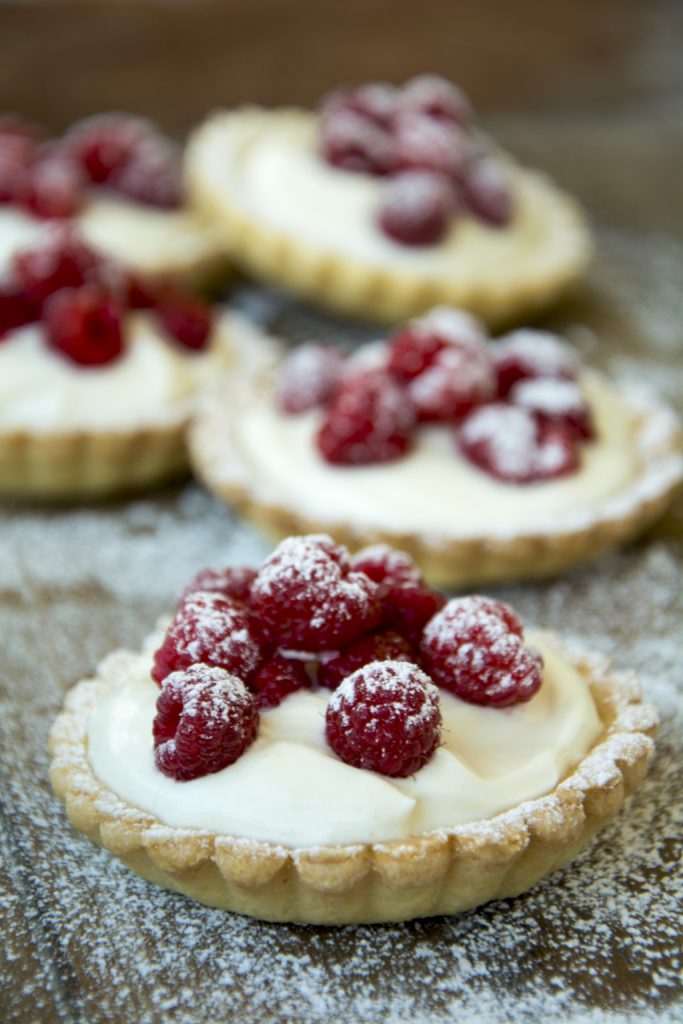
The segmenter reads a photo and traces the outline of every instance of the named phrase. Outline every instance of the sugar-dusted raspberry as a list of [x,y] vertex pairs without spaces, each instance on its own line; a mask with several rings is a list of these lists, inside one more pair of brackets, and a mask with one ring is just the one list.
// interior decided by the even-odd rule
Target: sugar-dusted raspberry
[[328,743],[341,760],[355,767],[380,773],[392,777],[407,777],[414,774],[429,761],[440,741],[441,716],[438,691],[429,678],[419,667],[408,662],[395,660],[370,663],[346,678],[336,690],[328,703],[326,715],[326,736]]
[[348,676],[357,670],[372,662],[391,661],[403,661],[416,662],[415,654],[409,642],[397,632],[389,630],[378,632],[372,632],[355,641],[334,658],[322,662],[318,669],[317,680],[320,685],[330,689],[335,689]]
[[388,587],[394,584],[405,583],[419,583],[422,579],[420,571],[412,559],[406,552],[392,548],[388,544],[378,543],[360,550],[352,557],[351,564],[354,571],[364,572],[371,580],[380,585],[380,595]]
[[434,308],[427,314],[411,322],[396,333],[390,341],[387,369],[399,381],[407,383],[427,369],[441,351],[451,345],[459,348],[478,349],[486,344],[487,336],[484,326],[478,319],[459,309],[444,306]]
[[15,255],[12,262],[12,275],[22,289],[28,301],[39,311],[49,295],[63,288],[75,288],[87,283],[99,283],[103,277],[106,261],[68,228],[54,226],[41,239],[41,244],[34,249],[22,250]]
[[153,728],[156,767],[162,772],[179,781],[186,781],[219,771],[236,761],[250,746],[258,733],[259,715],[255,700],[240,679],[220,668],[194,664],[168,676],[158,697]]
[[333,166],[346,171],[375,175],[384,175],[393,171],[395,165],[394,144],[390,131],[375,119],[348,107],[336,106],[325,110],[320,119],[320,149],[322,157]]
[[310,342],[299,346],[286,356],[280,368],[275,389],[275,397],[278,407],[284,412],[290,414],[299,414],[324,404],[330,399],[341,377],[344,360],[342,355],[336,348]]
[[405,454],[410,446],[412,430],[415,422],[415,414],[403,391],[389,375],[381,370],[363,370],[345,379],[337,390],[318,431],[316,445],[327,462],[342,465],[359,465],[391,461]]
[[473,703],[501,707],[530,700],[542,685],[543,661],[538,651],[524,644],[520,621],[512,610],[502,603],[477,597],[467,597],[450,601],[440,613],[432,619],[424,631],[421,648],[423,666],[437,684],[464,700]]
[[0,341],[9,332],[18,328],[32,321],[37,316],[35,306],[28,300],[22,288],[11,276],[0,281]]
[[457,445],[467,459],[486,472],[504,482],[523,484],[556,478],[574,472],[579,465],[575,436],[565,428],[557,424],[539,422],[532,412],[519,406],[497,403],[475,409],[465,420],[457,434]]
[[513,199],[510,183],[500,162],[492,157],[479,157],[469,166],[463,178],[463,196],[466,207],[478,218],[493,227],[503,227],[509,223],[513,214]]
[[18,199],[22,183],[33,160],[36,148],[35,141],[31,137],[18,132],[14,133],[10,131],[3,132],[2,121],[0,117],[0,203],[12,202]]
[[125,164],[113,172],[106,184],[125,197],[143,204],[163,208],[175,208],[182,202],[183,194],[180,153],[172,142],[157,135],[150,135],[142,140],[136,147]]
[[553,333],[526,328],[517,330],[499,339],[494,347],[494,355],[498,376],[498,397],[506,397],[517,382],[523,379],[550,378],[575,379],[579,370],[579,360],[572,348]]
[[311,680],[306,671],[305,663],[299,660],[287,658],[277,653],[258,670],[251,682],[251,688],[256,695],[256,700],[259,707],[264,710],[278,706],[287,696],[302,689],[311,688]]
[[185,589],[183,593],[183,600],[198,591],[204,591],[218,593],[232,600],[245,604],[249,604],[251,587],[256,576],[256,570],[243,566],[232,566],[227,568],[215,569],[208,568],[199,572]]
[[430,171],[416,170],[402,173],[389,181],[383,190],[377,215],[379,228],[391,239],[403,245],[420,246],[434,245],[441,240],[446,233],[457,207],[457,194],[453,186],[444,175]]
[[248,682],[262,661],[263,651],[251,628],[249,614],[245,608],[221,594],[213,592],[194,592],[183,600],[166,632],[161,647],[155,652],[152,676],[159,685],[170,673],[198,662],[222,668]]
[[466,125],[471,117],[471,109],[468,99],[458,87],[441,76],[426,73],[409,80],[402,89],[398,101],[399,111],[412,111],[424,114],[434,118],[447,120],[459,125]]
[[122,309],[119,302],[98,285],[87,284],[77,288],[64,288],[48,297],[43,308],[43,321],[49,346],[67,357],[73,362],[83,366],[99,366],[112,362],[123,354]]
[[325,97],[321,106],[322,117],[328,117],[332,114],[345,110],[350,110],[383,126],[387,127],[391,124],[399,96],[399,90],[393,85],[383,82],[370,82],[359,86],[337,90]]
[[63,219],[75,216],[84,201],[86,180],[78,163],[67,154],[58,149],[49,152],[32,163],[25,171],[18,189],[17,200],[35,216],[48,219]]
[[213,311],[209,304],[198,298],[183,294],[173,289],[164,291],[158,298],[155,307],[155,314],[165,332],[186,348],[195,351],[203,350],[208,343],[213,323]]
[[436,354],[430,365],[408,384],[408,394],[416,411],[418,419],[423,422],[457,420],[477,406],[495,397],[496,377],[493,359],[489,346],[484,343],[476,346],[449,345]]
[[108,182],[115,173],[121,171],[131,159],[138,148],[155,130],[151,122],[139,117],[121,113],[107,113],[86,118],[72,126],[65,139],[65,144],[71,154],[78,160],[92,182],[98,184]]
[[594,437],[594,429],[591,409],[576,381],[559,378],[537,378],[522,380],[515,384],[509,394],[509,401],[531,411],[544,423],[553,423],[565,428],[572,435],[583,440],[588,440]]
[[398,115],[394,123],[395,157],[398,170],[425,170],[439,172],[457,181],[463,180],[466,176],[472,153],[472,144],[466,132],[449,122],[431,117],[419,112],[408,111]]
[[340,649],[377,624],[380,617],[380,609],[376,594],[377,587],[365,574],[351,571],[345,550],[336,546],[326,535],[309,535],[288,538],[279,545],[266,561],[257,575],[251,590],[251,607],[265,635],[280,648],[311,652]]

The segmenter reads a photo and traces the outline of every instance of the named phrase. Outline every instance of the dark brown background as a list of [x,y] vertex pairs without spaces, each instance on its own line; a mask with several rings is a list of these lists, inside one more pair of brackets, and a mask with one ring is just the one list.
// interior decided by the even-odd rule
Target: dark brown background
[[[375,1024],[564,1021],[599,1024],[680,1020],[680,806],[683,724],[680,711],[683,512],[681,501],[639,545],[553,583],[500,590],[529,620],[566,631],[642,673],[647,694],[660,705],[664,727],[652,775],[618,823],[574,866],[527,895],[461,917],[390,927],[332,930],[263,925],[209,910],[146,885],[72,831],[47,785],[46,733],[66,689],[114,645],[136,645],[193,571],[204,564],[257,559],[267,550],[257,537],[193,484],[130,502],[83,509],[0,508],[0,905],[4,939],[0,964],[0,1021],[17,1024],[194,1024],[218,1021]],[[545,168],[584,201],[596,226],[597,260],[578,296],[548,321],[566,330],[591,362],[652,385],[683,412],[683,4],[677,0],[510,0],[453,3],[428,0],[228,0],[224,2],[112,3],[0,3],[0,102],[61,131],[75,118],[109,107],[145,112],[180,137],[213,106],[249,101],[314,103],[319,93],[343,80],[384,77],[397,81],[414,72],[435,69],[461,81],[498,137],[521,158]],[[244,285],[232,298],[294,339],[324,330],[346,341],[365,333]]]

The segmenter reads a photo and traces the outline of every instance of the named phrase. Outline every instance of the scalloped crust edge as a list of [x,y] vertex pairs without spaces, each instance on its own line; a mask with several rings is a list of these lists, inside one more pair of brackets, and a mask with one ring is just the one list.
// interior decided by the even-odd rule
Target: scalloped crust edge
[[74,825],[144,878],[206,904],[271,921],[328,924],[387,922],[466,911],[494,899],[517,896],[576,856],[592,837],[615,817],[625,800],[645,777],[653,752],[658,720],[654,706],[642,703],[639,684],[631,673],[614,671],[603,656],[569,651],[556,636],[551,639],[588,683],[605,728],[602,737],[580,763],[549,795],[525,802],[488,820],[392,842],[296,849],[196,830],[172,828],[121,800],[96,779],[87,757],[87,720],[99,696],[125,674],[130,652],[116,651],[102,662],[96,678],[79,682],[66,696],[64,707],[50,732],[51,782]]
[[575,527],[549,524],[548,530],[504,536],[441,537],[372,528],[345,522],[315,520],[300,511],[260,499],[257,492],[260,485],[235,445],[228,445],[229,418],[244,394],[252,394],[257,376],[271,372],[282,351],[280,343],[240,316],[232,314],[232,338],[239,355],[239,374],[218,383],[204,395],[189,431],[188,440],[194,472],[214,494],[231,505],[275,542],[295,534],[326,532],[352,551],[372,543],[384,543],[407,551],[433,586],[455,588],[497,582],[538,579],[556,575],[635,538],[657,519],[669,505],[683,478],[683,440],[679,423],[669,410],[634,397],[639,419],[638,434],[644,451],[642,475],[634,481],[632,490],[611,501],[593,519]]
[[217,195],[204,178],[201,156],[206,139],[216,132],[235,132],[240,128],[257,132],[270,119],[299,119],[307,113],[293,107],[271,111],[256,107],[246,107],[227,113],[215,113],[190,136],[185,153],[185,181],[194,206],[224,230],[226,244],[234,261],[250,274],[339,313],[391,324],[413,317],[437,305],[448,304],[468,309],[493,326],[502,326],[539,313],[556,303],[585,274],[592,255],[592,245],[586,221],[579,204],[540,173],[520,168],[509,160],[513,175],[522,175],[546,196],[552,194],[557,233],[547,259],[537,262],[533,274],[521,274],[516,266],[508,266],[506,274],[497,274],[473,283],[453,277],[427,277],[370,263],[366,264],[305,241],[289,231],[273,227],[246,213],[238,199]]

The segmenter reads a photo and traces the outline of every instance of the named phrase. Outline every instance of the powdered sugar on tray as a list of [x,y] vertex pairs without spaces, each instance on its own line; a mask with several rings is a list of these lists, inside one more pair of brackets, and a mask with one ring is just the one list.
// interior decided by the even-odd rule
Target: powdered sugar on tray
[[[248,1024],[320,1024],[336,1017],[354,1024],[527,1023],[536,1020],[597,1024],[668,1022],[680,1015],[681,806],[683,645],[680,546],[661,535],[549,584],[499,588],[494,596],[511,603],[527,623],[554,629],[636,671],[663,722],[652,772],[616,822],[574,863],[515,900],[496,902],[467,915],[394,925],[333,929],[264,924],[201,906],[144,882],[72,829],[47,783],[46,733],[68,687],[116,645],[135,646],[203,565],[258,564],[270,548],[196,487],[120,505],[79,510],[3,512],[0,536],[0,608],[2,635],[0,687],[0,754],[3,835],[0,839],[6,893],[0,895],[5,951],[0,980],[3,1021],[174,1024],[238,1020]],[[669,368],[681,351],[680,280],[671,271],[683,261],[642,251],[637,270],[653,269],[642,288],[631,287],[629,246],[617,235],[606,237],[608,256],[623,276],[618,283],[603,266],[601,287],[625,323],[632,320],[650,347],[625,340],[620,357],[607,348],[605,362],[637,365],[647,384],[666,379],[671,399],[681,400],[681,373]],[[575,331],[582,348],[593,344],[592,334]],[[319,326],[306,322],[303,336],[319,336]],[[655,275],[669,272],[667,296]]]

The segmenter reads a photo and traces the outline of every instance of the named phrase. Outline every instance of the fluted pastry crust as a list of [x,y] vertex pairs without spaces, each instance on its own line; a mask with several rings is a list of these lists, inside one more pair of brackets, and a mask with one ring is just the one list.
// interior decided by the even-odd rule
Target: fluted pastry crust
[[232,337],[240,355],[238,372],[205,395],[188,437],[194,471],[210,489],[275,540],[295,534],[325,531],[352,551],[371,543],[383,542],[408,552],[434,586],[448,588],[511,580],[542,578],[557,574],[636,537],[662,514],[683,479],[682,437],[678,423],[668,409],[657,407],[639,396],[623,395],[633,407],[635,448],[639,458],[638,474],[616,494],[598,502],[592,513],[568,525],[549,515],[547,528],[524,532],[503,532],[499,535],[464,534],[455,528],[452,536],[371,528],[359,522],[312,519],[303,509],[263,498],[263,484],[233,434],[243,403],[267,387],[282,350],[278,344],[237,316],[232,319]]
[[78,683],[70,692],[50,734],[51,781],[73,824],[145,878],[207,904],[269,920],[330,924],[390,921],[465,911],[493,899],[518,895],[573,858],[595,833],[615,817],[624,801],[645,776],[654,748],[658,720],[654,707],[641,702],[640,687],[631,673],[617,672],[601,656],[571,653],[553,636],[552,643],[589,684],[604,730],[594,747],[552,792],[483,821],[384,843],[294,848],[196,830],[172,828],[124,801],[100,783],[89,764],[86,728],[91,711],[106,691],[124,684],[134,654],[118,650],[103,661],[95,678]]
[[[195,206],[223,228],[226,245],[236,263],[251,274],[335,311],[392,324],[419,314],[440,303],[466,308],[494,326],[522,319],[551,306],[583,276],[591,257],[592,246],[585,218],[578,204],[541,174],[523,169],[508,160],[513,188],[524,188],[530,201],[543,205],[545,235],[529,253],[521,246],[519,256],[494,270],[483,266],[481,274],[465,277],[452,273],[416,274],[409,266],[393,265],[370,257],[362,261],[303,238],[295,232],[271,225],[254,210],[247,210],[233,179],[244,148],[276,126],[296,125],[314,115],[298,109],[263,110],[254,106],[212,115],[189,139],[185,159],[185,174],[190,197]],[[217,137],[224,141],[226,152],[226,175],[220,195],[206,171],[204,154]]]

